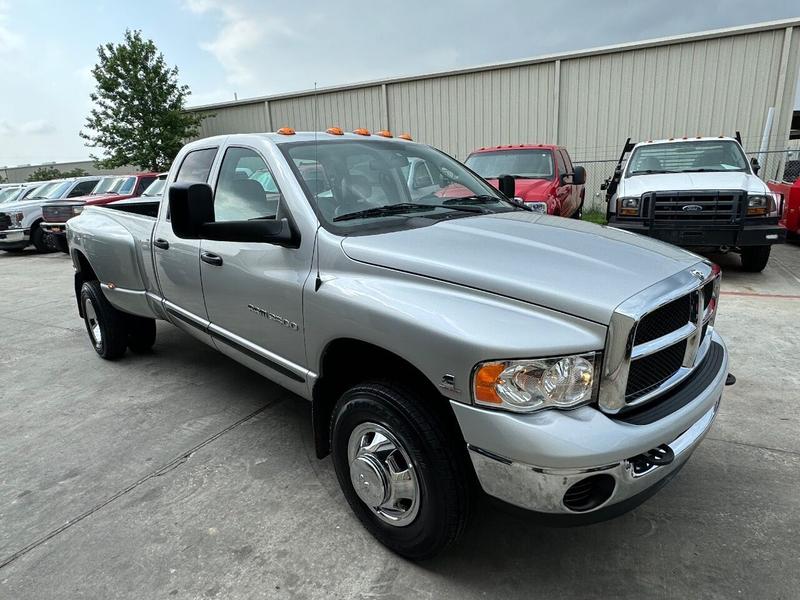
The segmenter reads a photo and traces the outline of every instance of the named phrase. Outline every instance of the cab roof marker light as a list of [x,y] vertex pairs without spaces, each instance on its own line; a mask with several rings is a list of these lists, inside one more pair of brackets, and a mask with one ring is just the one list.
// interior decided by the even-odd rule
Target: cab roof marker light
[[353,133],[358,135],[365,136],[370,136],[371,134],[369,130],[365,128],[357,128],[353,130]]
[[[403,133],[396,137],[408,141],[413,141],[412,136],[408,133]],[[482,151],[486,148],[481,148]]]
[[339,127],[335,126],[331,127],[329,127],[326,131],[327,134],[340,136],[344,134],[343,130]]
[[381,130],[377,132],[376,131],[376,135],[383,137],[390,138],[394,137],[390,130]]
[[282,127],[278,129],[276,133],[280,134],[281,135],[295,135],[295,131],[293,128],[289,127]]

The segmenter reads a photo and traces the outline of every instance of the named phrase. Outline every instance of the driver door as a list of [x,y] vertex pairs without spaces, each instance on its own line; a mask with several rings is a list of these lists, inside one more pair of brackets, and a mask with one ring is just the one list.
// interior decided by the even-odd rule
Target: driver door
[[[209,330],[219,350],[260,373],[294,391],[303,391],[307,372],[303,329],[302,296],[303,286],[311,271],[313,238],[304,235],[298,248],[288,248],[268,243],[238,242],[202,240],[200,250],[200,269],[206,307],[211,324]],[[231,146],[225,150],[214,190],[215,222],[290,218],[285,202],[266,161],[258,151],[249,147]]]

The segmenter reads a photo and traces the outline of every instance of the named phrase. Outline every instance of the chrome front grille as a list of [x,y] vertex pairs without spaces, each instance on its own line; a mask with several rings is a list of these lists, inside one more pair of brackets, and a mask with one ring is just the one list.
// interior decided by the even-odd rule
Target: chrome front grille
[[649,193],[649,203],[652,208],[651,216],[654,221],[664,223],[681,223],[686,222],[725,225],[735,224],[742,218],[747,196],[746,192],[740,191],[661,191]]
[[719,288],[719,270],[705,261],[654,285],[620,305],[613,315],[608,334],[599,397],[599,407],[607,413],[616,414],[628,407],[645,403],[657,397],[687,377],[702,360],[709,345]]
[[49,222],[62,223],[73,216],[71,205],[52,205],[43,207],[43,220]]

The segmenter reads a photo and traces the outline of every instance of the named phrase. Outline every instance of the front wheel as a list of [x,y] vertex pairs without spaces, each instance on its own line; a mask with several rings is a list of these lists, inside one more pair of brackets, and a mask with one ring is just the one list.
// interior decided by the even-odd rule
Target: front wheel
[[771,246],[746,246],[741,249],[741,259],[743,270],[750,272],[761,272],[767,266],[771,251]]
[[81,290],[81,303],[87,332],[94,349],[100,357],[110,360],[122,357],[127,350],[129,329],[126,315],[112,306],[104,296],[99,282],[95,280],[83,283]]
[[458,538],[465,526],[469,510],[469,477],[459,449],[447,434],[445,425],[425,403],[438,400],[424,397],[393,383],[377,382],[357,385],[343,395],[334,409],[331,431],[333,461],[339,483],[350,506],[365,527],[385,546],[409,559],[420,560],[432,557]]
[[47,253],[52,252],[52,249],[48,243],[46,232],[41,227],[35,226],[31,231],[31,242],[39,253]]

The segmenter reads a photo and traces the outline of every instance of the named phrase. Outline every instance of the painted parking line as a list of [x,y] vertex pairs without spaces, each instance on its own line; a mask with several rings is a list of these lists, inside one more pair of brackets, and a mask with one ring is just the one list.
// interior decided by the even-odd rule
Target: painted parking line
[[758,297],[780,299],[789,299],[800,300],[800,295],[769,294],[765,293],[748,292],[726,291],[722,291],[721,295],[752,297]]

